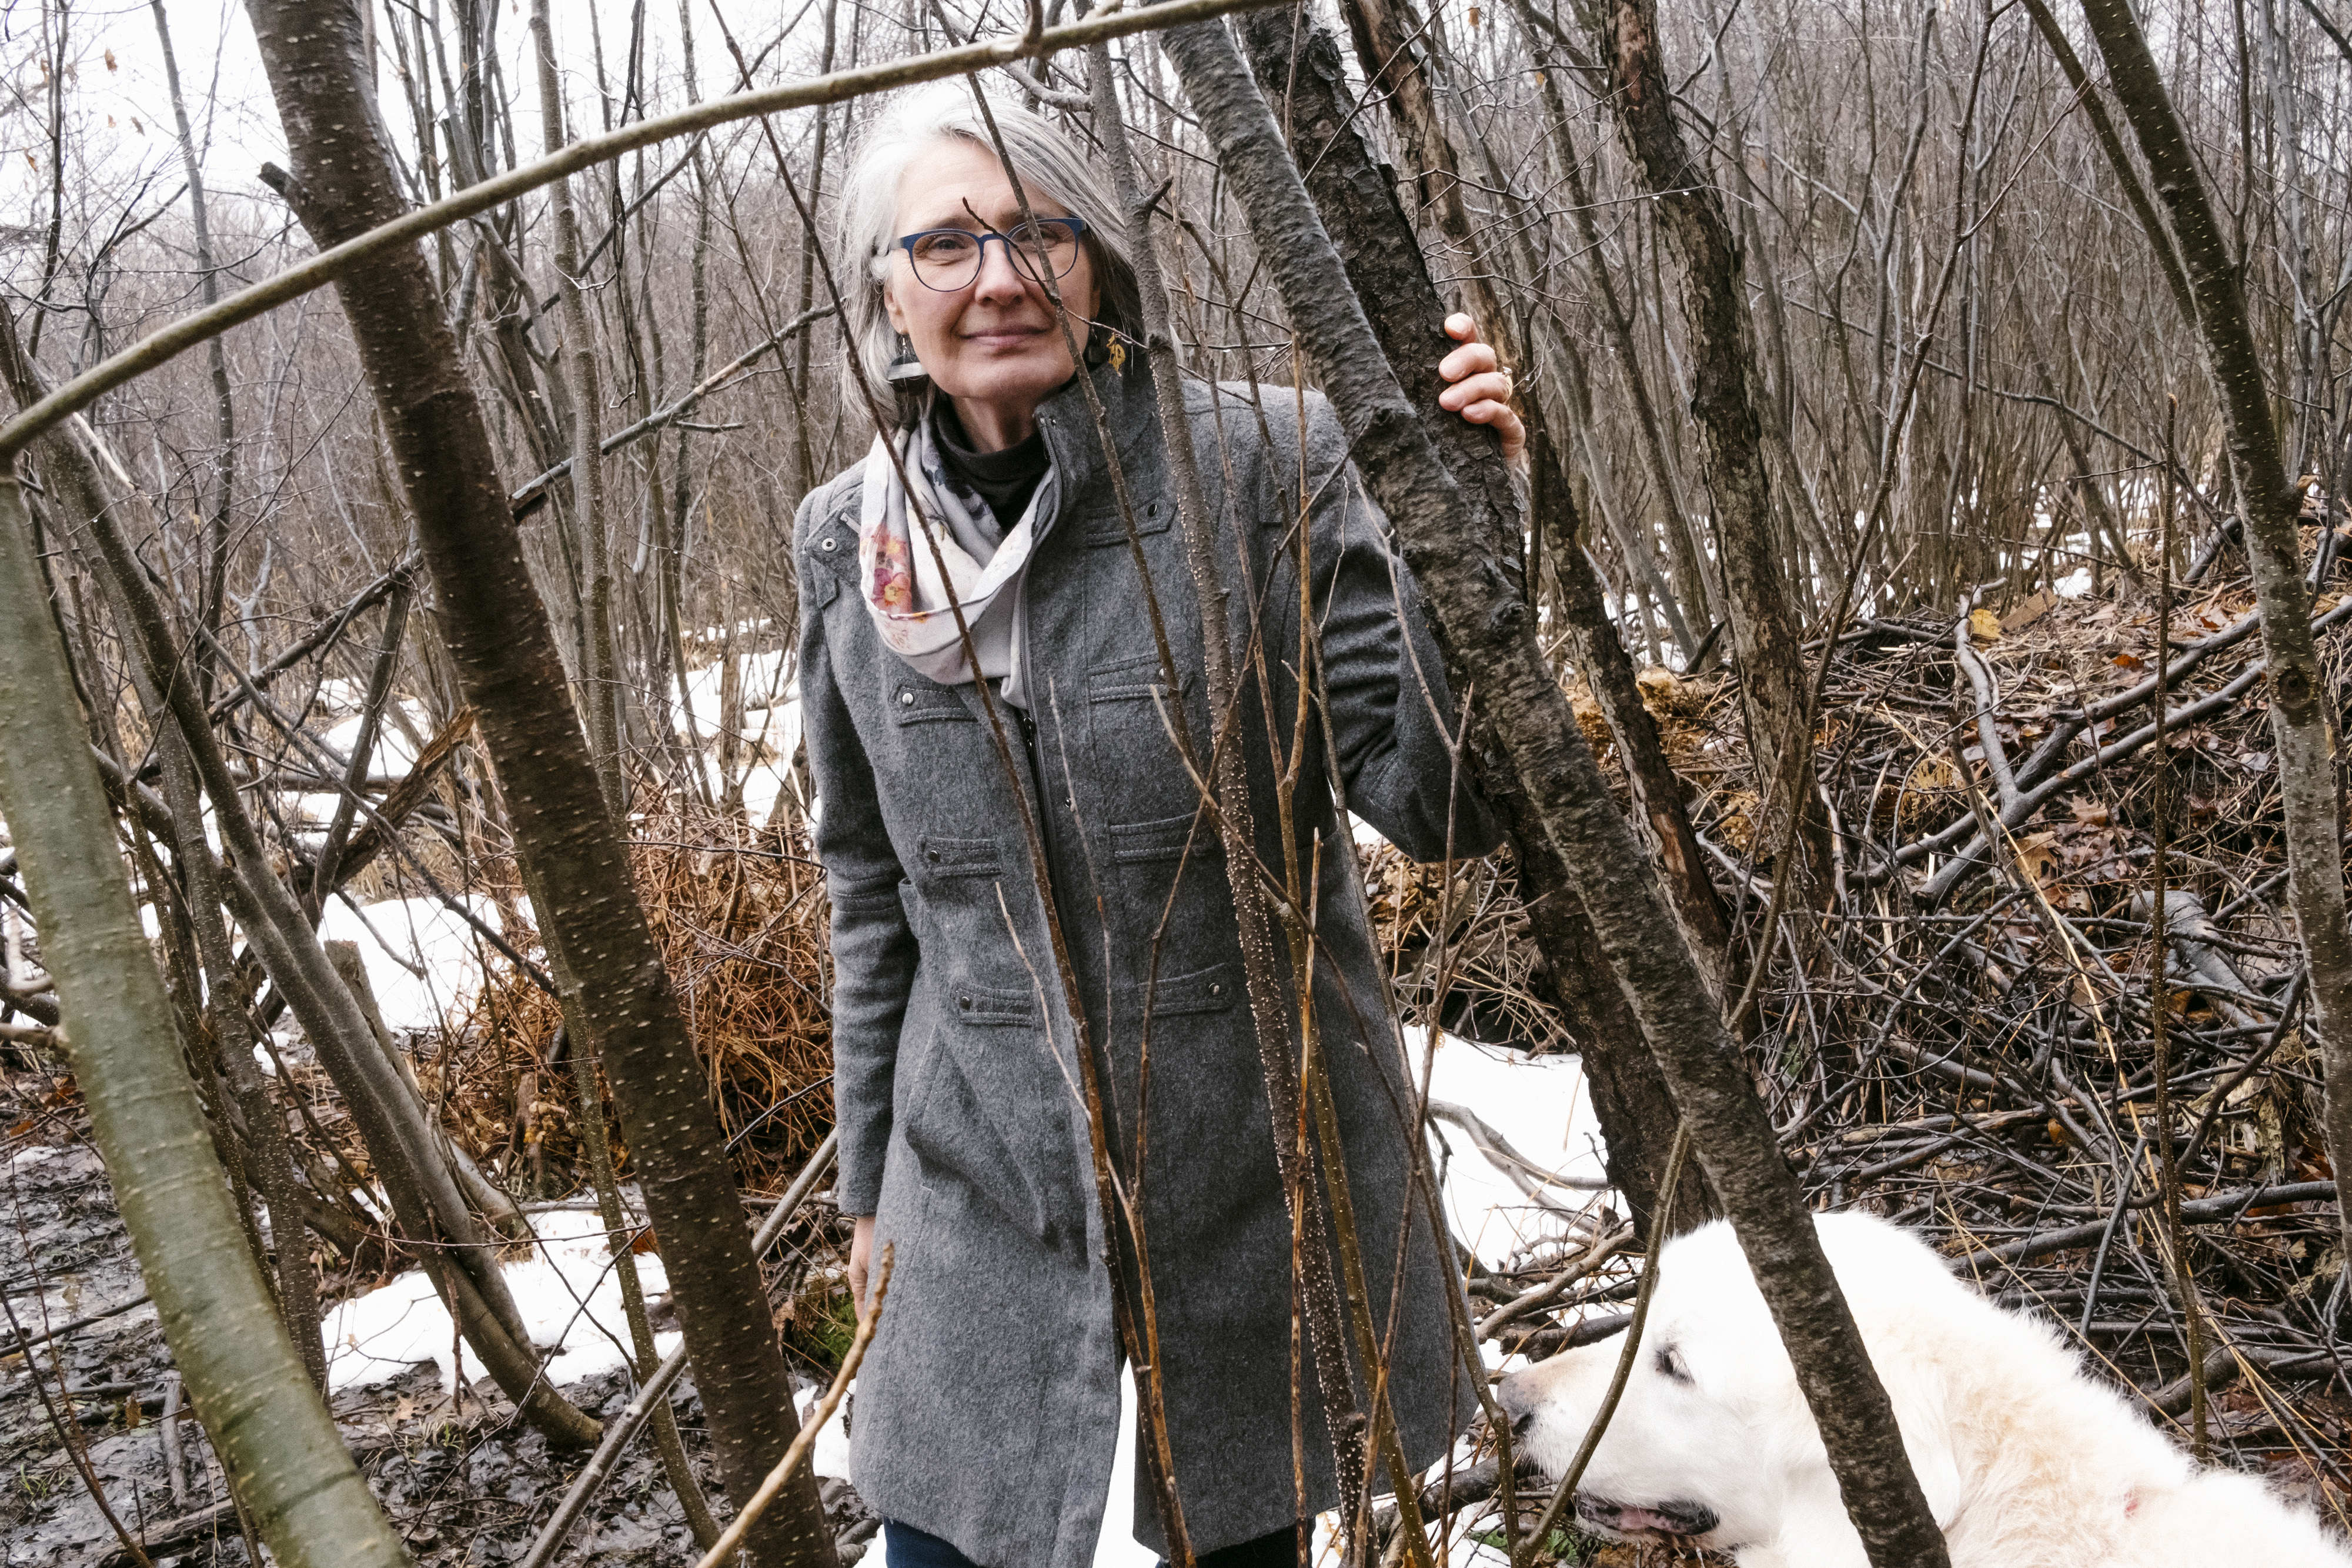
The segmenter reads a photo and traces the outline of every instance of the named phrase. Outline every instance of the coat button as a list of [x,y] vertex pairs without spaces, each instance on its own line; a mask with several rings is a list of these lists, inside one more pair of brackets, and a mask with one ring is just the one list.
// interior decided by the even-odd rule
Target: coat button
[[827,536],[819,540],[819,549],[829,554],[836,549],[838,541],[835,536]]
[[1214,997],[1222,996],[1223,988],[1222,983],[1212,983],[1208,988],[1210,996]]
[[958,1004],[961,1010],[969,1011],[972,1006],[972,1001],[970,996],[963,996],[959,998]]
[[930,863],[936,864],[940,862],[941,858],[940,852],[934,848],[926,850],[925,858]]
[[899,694],[899,701],[902,706],[912,706],[915,701],[915,695],[910,688],[902,688]]

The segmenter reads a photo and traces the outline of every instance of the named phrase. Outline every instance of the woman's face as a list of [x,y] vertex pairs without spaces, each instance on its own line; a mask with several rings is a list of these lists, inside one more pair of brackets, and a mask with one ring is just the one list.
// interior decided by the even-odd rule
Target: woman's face
[[[992,240],[982,246],[983,260],[976,277],[961,288],[944,292],[918,280],[906,250],[893,244],[883,293],[893,329],[906,335],[933,385],[953,399],[967,433],[985,450],[1000,449],[1029,435],[1036,404],[1073,375],[1071,356],[1044,287],[1013,264],[1005,245]],[[963,138],[947,138],[928,148],[911,162],[898,183],[893,238],[935,228],[1010,233],[1023,222],[1020,206],[994,153]],[[1083,345],[1100,300],[1088,248],[1081,243],[1072,269],[1055,281],[1071,317],[1071,336]],[[1024,188],[1038,218],[1074,215],[1033,184]]]

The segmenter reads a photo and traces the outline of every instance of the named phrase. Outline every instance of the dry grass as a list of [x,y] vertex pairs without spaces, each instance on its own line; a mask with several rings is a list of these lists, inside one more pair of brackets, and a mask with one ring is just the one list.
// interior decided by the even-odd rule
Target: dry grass
[[[748,1190],[774,1190],[799,1166],[833,1123],[824,886],[799,826],[761,832],[727,815],[668,810],[636,821],[632,868],[657,943],[711,1079],[716,1113],[733,1146],[738,1177]],[[459,1038],[457,1081],[474,1087],[452,1097],[452,1113],[475,1146],[504,1150],[528,1176],[512,1184],[544,1188],[575,1184],[578,1146],[567,1053],[556,1050],[561,1017],[556,1003],[524,977],[503,968],[495,973]],[[625,1176],[626,1148],[614,1128],[614,1150]]]

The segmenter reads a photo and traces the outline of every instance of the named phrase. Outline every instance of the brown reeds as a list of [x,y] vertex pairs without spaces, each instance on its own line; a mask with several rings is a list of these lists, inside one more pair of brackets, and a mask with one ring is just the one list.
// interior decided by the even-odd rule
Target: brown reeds
[[[672,800],[633,821],[632,865],[657,943],[711,1078],[713,1102],[747,1192],[772,1191],[799,1167],[833,1124],[824,886],[800,824],[777,821],[757,831],[730,813],[705,810]],[[468,1135],[507,1150],[520,1180],[547,1193],[576,1185],[569,1056],[554,999],[503,966],[493,973],[455,1046],[468,1089],[451,1097]],[[614,1155],[625,1178],[627,1152],[615,1131]]]

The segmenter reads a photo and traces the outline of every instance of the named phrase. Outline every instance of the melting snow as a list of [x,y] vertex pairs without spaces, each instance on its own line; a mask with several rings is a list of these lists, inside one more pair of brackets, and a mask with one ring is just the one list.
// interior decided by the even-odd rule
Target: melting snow
[[[503,1265],[504,1276],[533,1344],[559,1353],[546,1364],[551,1380],[560,1386],[612,1371],[624,1364],[629,1333],[600,1218],[593,1213],[558,1209],[531,1217],[540,1242],[529,1258]],[[455,1337],[451,1318],[420,1270],[336,1307],[325,1325],[331,1391],[389,1382],[419,1363],[434,1362],[445,1387],[450,1386]],[[658,1256],[646,1253],[635,1258],[640,1279],[648,1296],[667,1291],[666,1274]],[[462,1370],[469,1383],[487,1375],[467,1348]],[[677,1333],[656,1333],[656,1353],[665,1355],[679,1343]]]
[[[483,975],[476,932],[456,914],[433,898],[391,899],[362,906],[363,915],[339,898],[330,903],[320,926],[321,939],[355,941],[387,1028],[394,1030],[438,1029],[448,1010],[469,998],[481,986]],[[463,900],[475,917],[497,930],[499,916],[486,897],[469,896]]]

